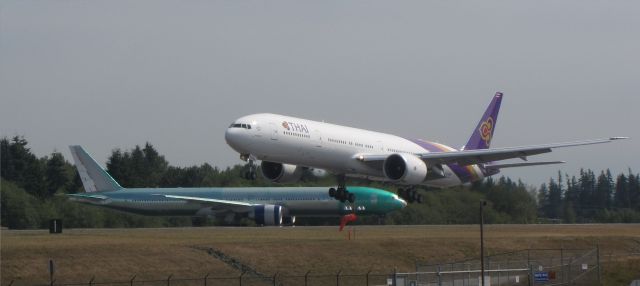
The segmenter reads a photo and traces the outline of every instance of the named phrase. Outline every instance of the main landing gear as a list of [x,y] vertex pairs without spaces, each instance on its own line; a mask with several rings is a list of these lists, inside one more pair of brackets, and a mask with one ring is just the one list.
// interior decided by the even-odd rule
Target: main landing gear
[[349,201],[350,203],[354,203],[355,201],[355,194],[351,193],[344,187],[338,187],[337,189],[333,188],[329,188],[329,196],[339,200],[344,203],[344,202]]
[[241,160],[245,161],[249,161],[248,162],[245,166],[241,174],[242,179],[252,180],[256,180],[257,176],[256,169],[257,171],[257,165],[256,167],[255,160],[249,155],[245,154],[241,154],[240,156]]
[[329,196],[341,201],[343,203],[347,201],[351,203],[355,203],[355,194],[351,193],[346,189],[345,182],[345,177],[345,175],[338,176],[338,188],[330,188],[329,191]]
[[405,200],[406,202],[411,203],[418,202],[416,203],[421,203],[423,202],[423,198],[421,194],[419,194],[417,190],[413,188],[404,189],[399,187],[398,192],[398,196]]

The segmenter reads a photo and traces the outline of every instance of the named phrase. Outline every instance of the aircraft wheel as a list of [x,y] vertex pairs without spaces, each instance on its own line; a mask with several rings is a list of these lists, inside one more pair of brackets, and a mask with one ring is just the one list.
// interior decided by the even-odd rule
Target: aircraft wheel
[[417,201],[417,200],[420,195],[417,191],[413,190],[411,192],[411,196],[413,201]]
[[349,193],[347,194],[348,200],[350,203],[354,203],[355,201],[355,194],[351,193]]
[[334,188],[330,188],[329,191],[329,196],[333,198],[334,197],[336,197],[336,189]]
[[338,188],[336,194],[335,198],[341,200],[343,202],[344,202],[345,196],[345,190],[341,188]]

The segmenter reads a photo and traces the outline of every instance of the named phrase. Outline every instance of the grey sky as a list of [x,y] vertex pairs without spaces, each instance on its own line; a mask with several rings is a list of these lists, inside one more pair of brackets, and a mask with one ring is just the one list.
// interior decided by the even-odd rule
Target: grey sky
[[555,175],[558,169],[575,175],[580,167],[598,169],[610,167],[616,173],[630,168],[640,172],[638,159],[640,84],[640,1],[154,1],[21,1],[0,2],[0,131],[3,136],[24,135],[37,155],[42,156],[59,149],[70,160],[67,144],[82,144],[102,164],[114,148],[129,148],[149,141],[174,165],[188,166],[207,162],[220,168],[239,163],[238,155],[224,143],[224,132],[229,123],[239,116],[259,112],[280,113],[436,141],[457,147],[464,144],[495,91],[503,91],[505,95],[492,146],[509,146],[615,136],[636,137],[625,142],[560,150],[531,160],[568,160],[568,165],[514,169],[503,173],[536,185]]

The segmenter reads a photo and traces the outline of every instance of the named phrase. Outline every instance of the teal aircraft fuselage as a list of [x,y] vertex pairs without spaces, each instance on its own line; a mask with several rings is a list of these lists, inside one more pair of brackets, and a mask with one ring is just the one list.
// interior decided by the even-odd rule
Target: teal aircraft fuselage
[[[353,203],[344,203],[329,196],[326,187],[284,187],[210,188],[140,188],[122,189],[114,191],[72,194],[68,195],[71,200],[112,209],[145,215],[170,216],[214,216],[231,212],[237,212],[249,205],[275,205],[282,206],[286,211],[286,216],[311,217],[336,217],[351,213],[367,215],[383,215],[392,211],[401,209],[407,204],[395,194],[380,189],[353,186],[349,188],[356,196],[357,200]],[[241,202],[246,205],[221,204],[222,201],[229,202]],[[200,200],[191,200],[187,198],[197,198]]]
[[382,215],[406,206],[406,202],[393,193],[378,189],[365,187],[353,187],[349,189],[357,196],[355,202],[349,203],[332,198],[325,187],[267,187],[231,188],[123,188],[80,146],[69,146],[86,193],[68,194],[71,200],[117,210],[146,215],[170,216],[213,217],[222,218],[229,222],[246,217],[252,219],[259,225],[279,225],[295,223],[295,217],[315,217],[340,216],[353,213]]

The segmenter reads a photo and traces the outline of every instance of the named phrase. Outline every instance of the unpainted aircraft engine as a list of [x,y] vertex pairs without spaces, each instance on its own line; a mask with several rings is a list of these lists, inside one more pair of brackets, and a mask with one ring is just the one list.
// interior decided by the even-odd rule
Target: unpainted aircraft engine
[[414,155],[410,154],[390,154],[385,160],[383,164],[383,171],[385,176],[389,179],[393,181],[411,185],[418,184],[425,180],[427,173],[427,166],[421,159]]
[[262,161],[261,166],[261,171],[263,176],[267,179],[273,182],[282,183],[294,182],[298,181],[301,177],[304,171],[304,167],[300,167],[295,165],[286,164],[264,161]]
[[268,205],[261,205],[255,206],[253,212],[250,216],[253,218],[257,225],[270,226],[279,226],[283,224],[283,214],[286,210],[282,206],[276,205],[272,205],[266,204]]

